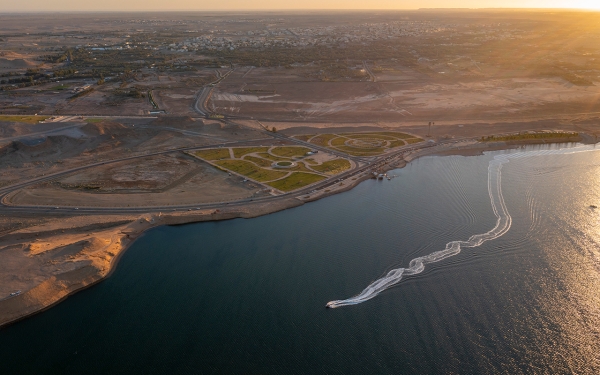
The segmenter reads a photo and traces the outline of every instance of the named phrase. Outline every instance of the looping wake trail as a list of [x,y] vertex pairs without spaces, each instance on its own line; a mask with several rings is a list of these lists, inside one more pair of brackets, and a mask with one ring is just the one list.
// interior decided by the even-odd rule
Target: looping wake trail
[[427,263],[434,263],[458,254],[463,247],[477,247],[487,241],[495,239],[505,234],[511,228],[512,218],[508,212],[502,192],[501,183],[501,173],[502,165],[506,163],[511,159],[519,159],[536,156],[569,154],[578,152],[593,151],[587,146],[578,146],[574,148],[523,152],[497,155],[488,164],[488,191],[493,211],[497,219],[495,226],[486,233],[473,235],[466,241],[452,241],[447,243],[444,250],[437,251],[425,256],[415,258],[410,261],[408,268],[401,268],[393,269],[384,276],[368,285],[359,295],[343,300],[329,301],[325,307],[334,308],[362,303],[376,296],[383,291],[400,282],[403,277],[421,273]]

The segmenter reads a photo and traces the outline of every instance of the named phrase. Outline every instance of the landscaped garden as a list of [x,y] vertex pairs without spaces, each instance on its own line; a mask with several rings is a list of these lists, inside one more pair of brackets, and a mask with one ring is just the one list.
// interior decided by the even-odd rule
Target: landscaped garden
[[353,163],[345,159],[338,158],[326,153],[312,153],[310,148],[300,146],[262,146],[258,147],[239,147],[204,149],[195,151],[193,155],[223,170],[243,176],[253,181],[267,185],[283,192],[293,191],[340,173],[351,168]]
[[370,132],[368,133],[349,133],[331,134],[303,135],[295,136],[297,138],[310,143],[346,153],[355,156],[375,156],[383,154],[388,150],[394,148],[424,141],[423,139],[410,134],[398,132]]

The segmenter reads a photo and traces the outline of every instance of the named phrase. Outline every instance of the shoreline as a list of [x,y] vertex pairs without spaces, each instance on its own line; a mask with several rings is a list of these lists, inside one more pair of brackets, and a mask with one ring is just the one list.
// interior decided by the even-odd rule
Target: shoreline
[[[362,182],[373,177],[369,174],[361,173],[347,183],[342,183],[334,189],[326,190],[319,194],[302,197],[294,197],[274,202],[256,202],[237,207],[226,207],[216,210],[206,210],[163,214],[159,212],[139,215],[109,215],[115,218],[126,219],[128,223],[111,226],[105,235],[109,237],[109,243],[100,249],[94,249],[88,254],[90,259],[65,262],[64,264],[87,263],[81,267],[62,273],[57,273],[19,295],[0,300],[0,330],[4,327],[45,311],[58,304],[77,292],[93,286],[111,276],[116,269],[122,256],[133,243],[150,229],[165,225],[181,225],[207,221],[216,221],[240,218],[253,218],[300,206],[332,195],[349,191]],[[518,141],[520,142],[477,142],[460,146],[449,146],[447,150],[433,150],[428,148],[417,151],[398,160],[382,165],[380,169],[386,172],[390,170],[402,168],[412,161],[424,156],[448,156],[452,155],[473,156],[481,155],[486,151],[508,150],[534,144],[540,144],[540,142]],[[31,237],[30,249],[37,243],[37,233],[24,230],[15,233]],[[104,219],[107,216],[96,215],[91,217],[91,226],[100,219]],[[90,258],[101,256],[104,262],[95,262]],[[555,142],[544,142],[543,144],[565,142],[559,139]],[[57,226],[55,230],[48,233],[59,232],[61,227]],[[76,239],[86,237],[80,235]]]
[[[112,255],[102,268],[92,264],[87,264],[79,268],[60,274],[52,276],[30,289],[16,296],[0,300],[0,329],[4,327],[44,311],[58,304],[77,292],[88,288],[100,282],[110,276],[116,269],[121,258],[128,248],[140,237],[150,229],[165,225],[181,225],[199,222],[228,220],[239,218],[252,218],[299,206],[305,203],[294,197],[277,202],[257,203],[257,204],[216,211],[212,210],[207,210],[164,214],[160,213],[143,214],[136,217],[127,216],[132,219],[127,224],[114,226],[110,230],[112,237],[117,239],[109,243],[106,247],[112,246],[108,253]],[[68,280],[73,276],[81,276],[74,280]]]

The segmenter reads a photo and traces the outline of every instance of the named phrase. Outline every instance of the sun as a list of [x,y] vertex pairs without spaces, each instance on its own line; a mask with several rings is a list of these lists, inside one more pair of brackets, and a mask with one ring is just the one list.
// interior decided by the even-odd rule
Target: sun
[[596,10],[600,10],[600,1],[596,0],[575,0],[568,2],[565,4],[568,8],[581,9]]

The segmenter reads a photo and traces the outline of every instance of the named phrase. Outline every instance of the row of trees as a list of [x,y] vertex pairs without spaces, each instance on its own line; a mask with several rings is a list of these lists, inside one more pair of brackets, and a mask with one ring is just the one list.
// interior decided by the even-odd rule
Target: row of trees
[[557,132],[551,132],[547,133],[529,133],[506,135],[481,137],[481,141],[508,141],[523,140],[542,139],[565,138],[569,138],[576,137],[580,134],[576,133]]

